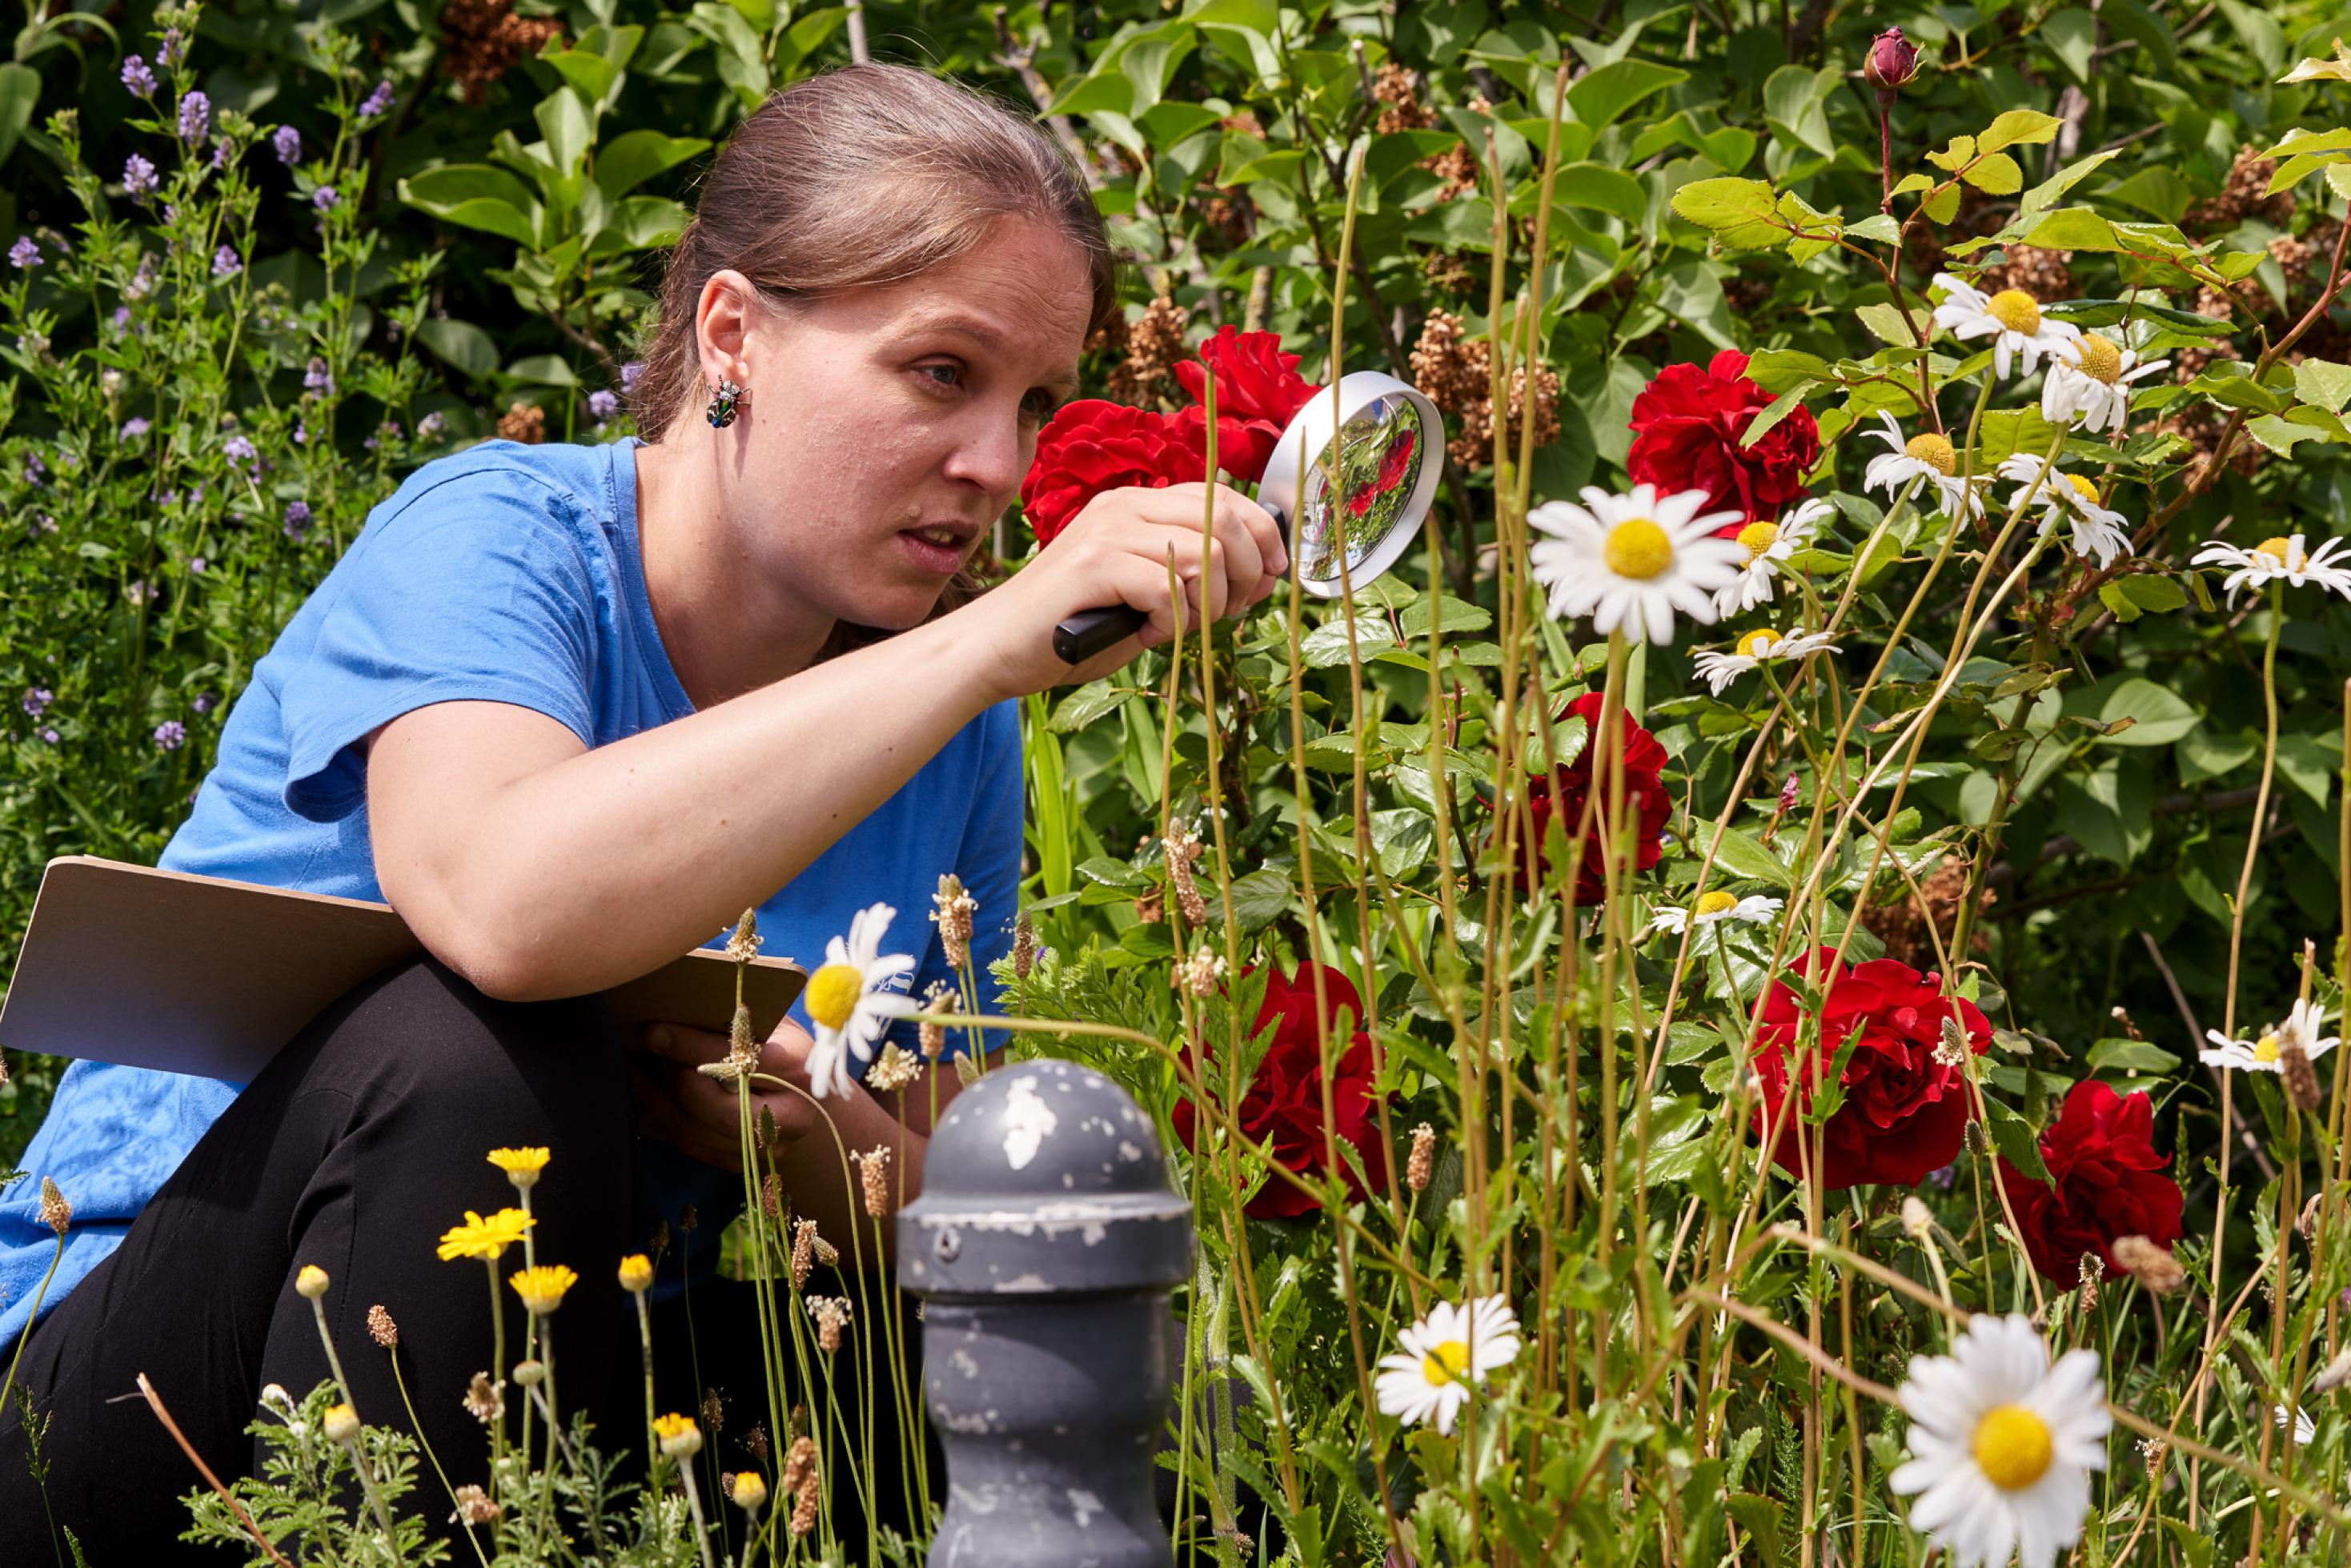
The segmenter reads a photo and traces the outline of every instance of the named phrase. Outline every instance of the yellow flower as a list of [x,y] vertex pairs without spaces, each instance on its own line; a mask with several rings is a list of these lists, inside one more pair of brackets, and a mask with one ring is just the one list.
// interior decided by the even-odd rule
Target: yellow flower
[[557,1309],[568,1289],[579,1280],[577,1274],[567,1266],[557,1264],[530,1267],[517,1270],[509,1279],[509,1282],[520,1296],[528,1311],[536,1315],[547,1315]]
[[522,1239],[523,1233],[535,1224],[535,1218],[516,1207],[502,1208],[486,1219],[473,1210],[466,1210],[466,1223],[445,1231],[437,1248],[437,1256],[444,1261],[463,1257],[495,1260],[507,1246]]
[[619,1280],[622,1286],[632,1293],[642,1292],[650,1287],[654,1270],[649,1259],[644,1254],[633,1254],[623,1258],[619,1267]]
[[687,1458],[697,1452],[701,1446],[701,1436],[694,1418],[684,1415],[673,1413],[655,1417],[653,1424],[655,1435],[665,1456],[674,1458]]
[[728,1493],[730,1500],[748,1512],[755,1512],[765,1503],[768,1494],[764,1479],[755,1471],[735,1472],[730,1478]]
[[488,1161],[506,1172],[512,1185],[520,1190],[534,1186],[550,1156],[549,1149],[543,1147],[499,1148],[489,1151]]
[[329,1440],[340,1443],[348,1442],[356,1437],[360,1429],[360,1420],[352,1406],[347,1403],[338,1403],[326,1411],[323,1420],[325,1434]]
[[304,1298],[316,1301],[325,1294],[329,1285],[329,1278],[325,1270],[314,1265],[306,1265],[298,1271],[296,1285],[297,1292]]

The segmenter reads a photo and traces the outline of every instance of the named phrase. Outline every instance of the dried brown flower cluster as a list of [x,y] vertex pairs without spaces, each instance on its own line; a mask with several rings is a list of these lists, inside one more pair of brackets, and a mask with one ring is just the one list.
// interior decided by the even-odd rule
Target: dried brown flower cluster
[[859,1166],[862,1201],[865,1213],[872,1218],[883,1218],[890,1212],[889,1190],[885,1175],[891,1151],[885,1146],[878,1145],[867,1152],[851,1154],[850,1158]]
[[1408,1189],[1416,1194],[1426,1191],[1432,1178],[1436,1136],[1435,1130],[1430,1124],[1425,1122],[1413,1128],[1411,1147],[1407,1163],[1405,1183]]
[[921,1064],[915,1057],[893,1040],[884,1044],[864,1079],[868,1090],[880,1093],[895,1092],[914,1082],[921,1072]]
[[2276,169],[2275,162],[2260,157],[2253,146],[2245,145],[2238,152],[2220,193],[2191,205],[2181,217],[2181,228],[2193,234],[2233,227],[2250,214],[2274,223],[2283,223],[2295,209],[2292,193],[2283,192],[2274,196],[2268,194],[2268,184]]
[[45,1176],[41,1178],[38,1214],[42,1222],[59,1237],[64,1235],[71,1224],[73,1213],[71,1206],[53,1179]]
[[1437,293],[1451,296],[1466,296],[1477,283],[1477,273],[1466,258],[1452,252],[1432,251],[1423,258],[1422,271],[1428,287]]
[[780,1222],[782,1216],[782,1195],[780,1175],[771,1171],[762,1180],[759,1206],[768,1218]]
[[843,1331],[851,1317],[850,1305],[844,1298],[826,1296],[808,1297],[808,1307],[817,1324],[819,1348],[827,1354],[837,1353],[841,1346]]
[[1412,70],[1393,62],[1383,64],[1374,75],[1374,99],[1383,106],[1375,126],[1381,134],[1427,129],[1437,123],[1434,112],[1419,101],[1416,80]]
[[472,1378],[463,1402],[465,1408],[478,1421],[486,1425],[501,1417],[505,1412],[503,1397],[504,1380],[493,1380],[486,1372],[477,1372]]
[[[1970,867],[1964,860],[1946,859],[1919,883],[1917,894],[1907,893],[1895,903],[1872,903],[1864,910],[1863,924],[1885,943],[1887,956],[1920,970],[1937,967],[1936,953],[1938,939],[1947,944],[1955,931],[1957,917],[1970,880]],[[1978,902],[1979,915],[1995,901],[1994,892],[1986,886]],[[1980,928],[1972,936],[1970,946],[1979,951],[1986,950],[1987,939]]]
[[1205,998],[1214,995],[1221,979],[1227,971],[1226,960],[1205,943],[1186,960],[1177,966],[1174,977],[1175,985],[1195,998]]
[[366,1322],[370,1334],[380,1346],[388,1349],[395,1349],[400,1342],[399,1332],[395,1322],[384,1306],[379,1303],[371,1306],[367,1314]]
[[1202,203],[1202,220],[1231,247],[1238,248],[1247,245],[1254,234],[1255,206],[1244,191],[1237,188],[1212,187]]
[[961,970],[970,964],[969,947],[977,904],[956,875],[950,873],[940,876],[930,919],[939,927],[945,955],[951,967]]
[[790,1277],[795,1290],[803,1289],[810,1275],[818,1227],[813,1219],[801,1218],[795,1223],[789,1263]]
[[1438,200],[1448,201],[1476,191],[1479,183],[1479,165],[1475,156],[1466,143],[1459,143],[1424,161],[1420,166],[1439,177],[1443,183],[1438,193]]
[[[1465,341],[1459,317],[1441,311],[1430,314],[1410,358],[1416,384],[1446,413],[1454,433],[1447,449],[1454,463],[1464,467],[1474,467],[1492,462],[1493,420],[1489,346],[1485,340]],[[1535,367],[1532,416],[1536,445],[1547,444],[1560,434],[1556,408],[1560,386],[1557,374],[1547,366]],[[1527,366],[1514,367],[1510,386],[1510,411],[1514,415],[1527,391]]]
[[945,1052],[946,1027],[934,1019],[938,1016],[954,1012],[956,1007],[956,997],[943,982],[934,982],[927,994],[918,1025],[918,1046],[925,1060],[935,1061]]
[[543,408],[517,400],[497,422],[496,430],[500,438],[528,444],[541,444],[545,439],[546,414]]
[[554,17],[518,17],[513,15],[513,0],[450,0],[442,12],[444,73],[458,82],[466,102],[479,105],[491,87],[526,54],[535,54],[561,32],[561,23]]
[[1975,285],[1987,295],[2008,289],[2018,289],[2043,304],[2074,298],[2076,292],[2068,264],[2073,253],[2012,244],[2005,247],[2006,259],[2001,265],[1985,268]]
[[1109,377],[1108,388],[1112,401],[1141,406],[1155,402],[1173,382],[1173,367],[1186,356],[1185,334],[1190,312],[1165,296],[1153,300],[1134,321],[1125,324],[1125,358]]
[[791,1494],[795,1502],[788,1524],[789,1532],[796,1539],[808,1535],[817,1523],[819,1475],[817,1449],[812,1438],[802,1435],[792,1439],[779,1478],[782,1490]]
[[1206,924],[1207,908],[1195,876],[1195,868],[1206,852],[1201,840],[1188,829],[1179,825],[1164,842],[1170,883],[1185,920],[1196,928]]
[[2185,1283],[2185,1271],[2169,1249],[2157,1245],[2143,1236],[2135,1235],[2119,1238],[2111,1246],[2116,1261],[2143,1287],[2157,1294],[2168,1294]]
[[501,1506],[478,1485],[468,1484],[456,1488],[452,1495],[456,1507],[450,1517],[450,1522],[461,1522],[469,1526],[494,1522],[500,1517]]
[[1029,916],[1024,914],[1016,918],[1011,963],[1016,978],[1025,980],[1032,973],[1039,950],[1035,926]]

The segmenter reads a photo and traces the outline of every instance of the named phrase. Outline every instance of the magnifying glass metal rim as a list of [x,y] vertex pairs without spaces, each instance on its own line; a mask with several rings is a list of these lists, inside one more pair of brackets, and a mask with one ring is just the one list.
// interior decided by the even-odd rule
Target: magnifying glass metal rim
[[1323,388],[1295,415],[1275,447],[1257,491],[1257,500],[1289,517],[1288,537],[1301,589],[1319,597],[1333,599],[1385,573],[1420,537],[1419,523],[1431,505],[1443,471],[1444,423],[1434,403],[1417,389],[1384,372],[1366,370],[1348,373],[1338,382],[1338,423],[1343,424],[1385,397],[1402,395],[1417,413],[1422,453],[1415,487],[1401,517],[1360,561],[1350,564],[1343,580],[1338,575],[1318,580],[1303,570],[1305,515],[1299,502],[1311,465],[1329,451],[1334,427],[1332,389]]

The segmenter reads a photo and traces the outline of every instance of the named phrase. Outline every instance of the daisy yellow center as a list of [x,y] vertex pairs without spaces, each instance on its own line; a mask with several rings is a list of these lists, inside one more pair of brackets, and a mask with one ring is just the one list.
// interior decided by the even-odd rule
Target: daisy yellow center
[[2065,480],[2080,499],[2092,505],[2098,505],[2099,497],[2097,489],[2093,483],[2077,475],[2064,475],[2059,476]]
[[2029,336],[2037,332],[2041,325],[2042,314],[2039,303],[2031,296],[2019,289],[2002,289],[1991,297],[1986,305],[1987,313],[2009,331]]
[[2271,556],[2282,564],[2290,564],[2291,540],[2284,537],[2273,537],[2264,540],[2255,547],[2256,552]]
[[1466,1343],[1459,1340],[1450,1340],[1442,1343],[1424,1356],[1423,1370],[1425,1380],[1432,1386],[1445,1386],[1467,1374],[1469,1364],[1469,1351]]
[[2043,1417],[2019,1405],[1999,1406],[1986,1414],[1977,1425],[1971,1442],[1972,1454],[1986,1478],[2003,1490],[2017,1491],[2031,1487],[2047,1472],[2053,1456],[2052,1431]]
[[2112,385],[2122,371],[2121,351],[2118,346],[2099,334],[2090,332],[2078,341],[2079,368],[2083,373],[2102,383]]
[[1701,916],[1719,915],[1735,908],[1738,902],[1736,895],[1721,891],[1709,891],[1699,897],[1695,905],[1695,912]]
[[1782,639],[1777,632],[1768,628],[1758,628],[1741,636],[1735,646],[1739,655],[1752,659],[1766,657],[1770,649]]
[[1945,435],[1929,432],[1912,437],[1903,449],[1908,457],[1925,464],[1944,476],[1952,476],[1958,468],[1954,445]]
[[804,994],[808,1013],[814,1021],[828,1029],[840,1030],[848,1024],[863,992],[863,977],[858,967],[843,964],[830,964],[820,967],[809,979]]
[[2255,1043],[2252,1055],[2255,1061],[2266,1064],[2276,1062],[2280,1058],[2282,1049],[2278,1036],[2273,1032],[2262,1036]]
[[1771,521],[1756,521],[1743,527],[1736,537],[1737,542],[1747,550],[1750,563],[1760,558],[1778,541],[1780,535],[1779,527]]
[[1603,554],[1608,569],[1619,576],[1645,580],[1656,578],[1671,567],[1674,557],[1673,542],[1664,529],[1652,519],[1635,517],[1614,525],[1606,537]]

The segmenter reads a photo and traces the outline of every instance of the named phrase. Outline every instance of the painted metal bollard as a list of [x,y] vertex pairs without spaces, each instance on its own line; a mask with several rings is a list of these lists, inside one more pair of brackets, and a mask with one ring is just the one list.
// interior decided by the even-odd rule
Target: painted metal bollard
[[1173,1286],[1192,1277],[1195,1235],[1189,1203],[1172,1190],[1150,1120],[1112,1080],[1073,1062],[1025,1061],[986,1075],[957,1095],[926,1149],[923,1196],[898,1217],[900,1287],[923,1298],[925,1402],[947,1457],[948,1502],[928,1561],[931,1568],[1157,1568],[1173,1563],[1167,1532],[1155,1508],[1155,1457],[1165,1428],[1177,1326],[1169,1306]]

